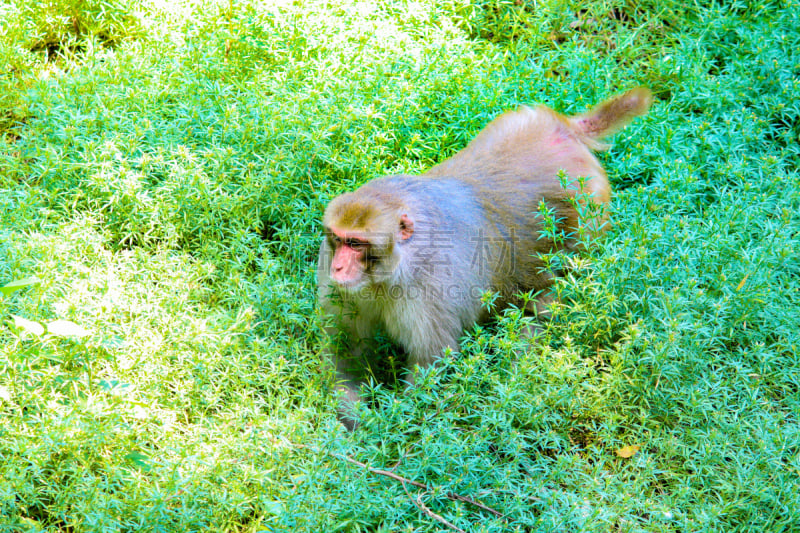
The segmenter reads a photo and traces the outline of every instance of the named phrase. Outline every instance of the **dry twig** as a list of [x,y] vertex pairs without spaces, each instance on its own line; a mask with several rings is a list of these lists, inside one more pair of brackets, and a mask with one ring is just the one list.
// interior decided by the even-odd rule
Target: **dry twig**
[[[371,467],[347,456],[341,456],[337,454],[328,453],[328,455],[361,467],[374,474],[389,477],[398,481],[409,484],[431,492],[432,488],[425,484],[405,478],[392,472]],[[504,518],[504,515],[498,511],[482,503],[465,496],[450,492],[445,495],[450,499],[456,501],[461,501],[469,504],[491,513],[497,517]]]
[[422,502],[420,497],[413,497],[408,490],[405,482],[401,482],[404,490],[411,501],[422,511],[427,515],[452,529],[461,533],[466,533],[465,531],[459,528],[431,510]]
[[[296,447],[310,449],[319,453],[323,453],[327,455],[347,462],[360,467],[375,475],[379,475],[391,478],[404,484],[403,487],[408,484],[429,492],[433,489],[426,484],[414,481],[389,471],[375,468],[349,457],[325,451],[299,444],[291,443]],[[449,499],[466,503],[488,512],[501,519],[505,519],[504,515],[498,511],[482,503],[471,498],[450,492],[446,494]],[[423,504],[421,509],[428,509]],[[399,465],[395,465],[395,468]]]

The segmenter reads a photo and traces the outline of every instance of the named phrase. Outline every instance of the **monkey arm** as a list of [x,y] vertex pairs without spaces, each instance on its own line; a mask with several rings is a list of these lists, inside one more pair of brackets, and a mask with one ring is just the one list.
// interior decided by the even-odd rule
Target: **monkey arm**
[[446,338],[441,338],[436,342],[416,347],[408,351],[408,364],[404,376],[407,386],[413,386],[416,380],[415,367],[425,368],[436,363],[441,357],[447,348],[454,352],[459,352],[459,344],[457,336],[453,335]]
[[322,352],[324,364],[334,373],[335,378],[334,390],[338,397],[337,415],[339,419],[348,430],[353,430],[359,423],[354,414],[354,406],[359,402],[359,390],[365,381],[369,371],[368,355],[369,349],[368,343],[376,329],[377,325],[370,315],[358,312],[353,301],[347,302],[332,288],[324,270],[320,270],[319,301],[325,323],[324,329],[326,337]]
[[353,414],[353,408],[359,399],[359,389],[364,382],[369,366],[367,360],[367,345],[364,337],[358,334],[359,329],[363,330],[366,324],[359,325],[356,320],[337,314],[331,310],[330,299],[322,303],[323,310],[329,309],[326,313],[326,321],[330,323],[325,326],[326,342],[323,351],[323,357],[325,364],[332,368],[335,378],[334,388],[339,398],[339,403],[337,408],[339,420],[351,431],[358,424]]

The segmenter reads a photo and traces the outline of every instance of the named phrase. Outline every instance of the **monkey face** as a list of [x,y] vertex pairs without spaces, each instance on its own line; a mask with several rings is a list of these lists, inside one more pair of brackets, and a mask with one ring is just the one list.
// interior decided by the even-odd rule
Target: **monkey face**
[[328,228],[328,241],[333,254],[330,264],[330,277],[339,286],[346,289],[356,289],[363,283],[366,272],[369,266],[369,261],[371,245],[370,241],[362,235],[355,236],[332,228]]
[[[395,244],[409,239],[414,231],[414,225],[410,217],[404,212],[399,214],[385,213],[376,214],[375,209],[366,210],[360,205],[346,205],[336,217],[326,215],[326,219],[334,218],[334,221],[326,221],[325,232],[327,242],[329,266],[329,277],[340,289],[352,292],[385,282],[391,278],[394,273],[399,258]],[[356,225],[353,219],[360,222]]]

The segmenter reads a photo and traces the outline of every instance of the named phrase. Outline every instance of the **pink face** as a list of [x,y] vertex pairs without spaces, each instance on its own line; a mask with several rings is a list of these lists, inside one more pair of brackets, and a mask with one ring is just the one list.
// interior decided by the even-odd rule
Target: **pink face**
[[[373,266],[379,259],[378,255],[387,253],[379,248],[375,249],[374,235],[367,232],[351,231],[344,231],[332,225],[326,229],[329,245],[333,250],[333,257],[330,268],[330,277],[341,287],[352,288],[360,284],[368,267]],[[414,224],[407,214],[402,214],[399,219],[398,229],[394,237],[395,242],[408,240],[414,234]]]
[[335,228],[330,228],[330,242],[334,250],[330,271],[331,277],[337,284],[344,286],[354,286],[360,281],[366,266],[366,256],[371,243],[362,235],[340,231]]

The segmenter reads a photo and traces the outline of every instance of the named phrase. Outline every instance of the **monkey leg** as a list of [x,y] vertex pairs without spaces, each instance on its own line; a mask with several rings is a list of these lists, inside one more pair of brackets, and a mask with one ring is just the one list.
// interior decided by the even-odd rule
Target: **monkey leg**
[[527,302],[525,306],[525,311],[529,314],[540,320],[550,320],[552,313],[550,306],[555,302],[555,298],[549,291],[545,290],[537,294],[537,296]]
[[354,381],[349,380],[336,383],[335,390],[339,399],[339,403],[337,409],[337,418],[349,431],[353,431],[359,424],[359,422],[355,415],[354,410],[359,400],[359,392],[360,384]]
[[544,291],[537,294],[535,298],[527,302],[525,306],[525,310],[526,314],[534,317],[534,321],[526,325],[521,332],[522,337],[529,340],[534,338],[542,332],[542,323],[550,320],[552,313],[550,306],[556,301],[555,297],[548,291]]
[[407,388],[414,386],[416,379],[415,366],[423,369],[436,364],[441,358],[445,350],[449,348],[453,352],[459,352],[458,334],[442,331],[439,325],[432,323],[430,327],[423,331],[417,340],[418,342],[405,347],[408,357],[408,367],[403,377]]

